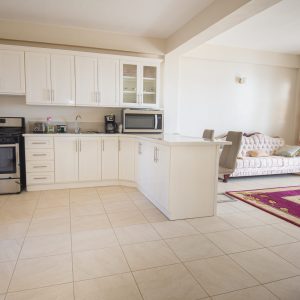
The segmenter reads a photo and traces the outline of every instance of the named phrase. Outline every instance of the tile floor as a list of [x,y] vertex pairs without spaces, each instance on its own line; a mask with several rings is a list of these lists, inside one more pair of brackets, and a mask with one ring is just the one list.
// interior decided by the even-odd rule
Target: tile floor
[[212,217],[175,221],[169,221],[141,194],[135,188],[117,187],[109,187],[31,192],[7,196],[0,196],[0,300],[53,300],[86,299],[90,300],[147,299],[159,300],[174,299],[186,300],[207,299],[221,300],[254,299],[273,299],[300,300],[300,229],[275,217],[239,201],[227,202],[228,198],[221,194],[225,191],[294,185],[300,185],[300,176],[285,176],[233,179],[226,184],[219,183],[219,200],[226,201],[218,204],[217,216]]

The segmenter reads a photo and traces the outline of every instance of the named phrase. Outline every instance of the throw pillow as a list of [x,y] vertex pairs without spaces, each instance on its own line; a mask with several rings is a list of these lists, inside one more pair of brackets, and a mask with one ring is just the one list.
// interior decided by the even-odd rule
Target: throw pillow
[[285,145],[279,148],[275,151],[275,155],[280,156],[289,157],[293,157],[297,155],[300,150],[300,146]]
[[261,150],[252,150],[247,152],[247,156],[254,157],[264,157],[269,156],[265,151]]

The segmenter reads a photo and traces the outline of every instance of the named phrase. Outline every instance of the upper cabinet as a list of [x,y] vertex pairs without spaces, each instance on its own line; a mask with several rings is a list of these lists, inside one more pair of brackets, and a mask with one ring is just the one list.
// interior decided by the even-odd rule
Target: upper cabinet
[[74,56],[62,54],[52,54],[32,52],[25,52],[26,76],[26,104],[32,104],[47,105],[52,104],[56,105],[73,106],[75,105],[75,85],[74,62]]
[[11,94],[20,95],[25,94],[25,88],[24,67],[24,51],[6,50],[0,50],[0,94]]
[[119,106],[119,62],[118,58],[86,56],[75,56],[76,80],[76,106],[107,106],[111,107],[115,106]]
[[121,60],[120,67],[121,82],[120,83],[120,97],[122,106],[140,107],[157,107],[159,104],[159,94],[160,68],[159,64],[145,64],[144,62],[124,61]]

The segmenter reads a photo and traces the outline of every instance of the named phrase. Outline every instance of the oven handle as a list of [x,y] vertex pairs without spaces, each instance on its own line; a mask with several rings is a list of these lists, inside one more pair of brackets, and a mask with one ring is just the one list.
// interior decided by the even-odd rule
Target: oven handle
[[154,129],[157,129],[158,123],[158,116],[159,115],[155,114],[155,124]]

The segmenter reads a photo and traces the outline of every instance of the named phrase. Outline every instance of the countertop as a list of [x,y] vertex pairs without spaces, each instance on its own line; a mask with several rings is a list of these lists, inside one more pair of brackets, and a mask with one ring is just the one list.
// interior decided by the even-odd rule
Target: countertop
[[170,134],[150,134],[146,135],[140,134],[117,134],[95,133],[81,133],[77,134],[73,133],[57,133],[49,134],[47,133],[43,134],[31,133],[27,133],[22,135],[24,136],[31,137],[35,136],[36,137],[48,136],[55,137],[59,136],[74,137],[88,137],[92,136],[99,137],[120,137],[124,138],[128,137],[135,138],[142,140],[155,142],[161,144],[176,146],[183,146],[185,145],[196,146],[203,145],[201,146],[218,145],[229,145],[232,143],[222,140],[218,139],[210,140],[205,140],[201,138],[182,136],[184,135]]

